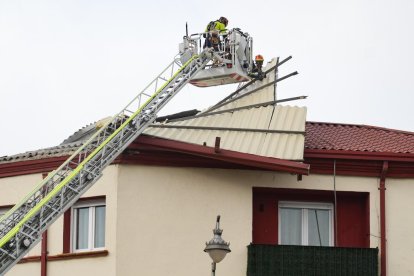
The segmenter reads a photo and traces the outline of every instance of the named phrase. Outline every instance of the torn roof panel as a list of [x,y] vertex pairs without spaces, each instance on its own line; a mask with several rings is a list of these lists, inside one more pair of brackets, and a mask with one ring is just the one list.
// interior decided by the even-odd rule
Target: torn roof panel
[[258,155],[289,160],[303,160],[304,136],[306,113],[306,107],[274,106],[270,105],[260,107],[244,109],[188,119],[175,122],[163,123],[158,123],[153,125],[144,132],[146,134],[163,138],[201,145],[214,146],[216,137],[221,137],[221,147],[224,149]]

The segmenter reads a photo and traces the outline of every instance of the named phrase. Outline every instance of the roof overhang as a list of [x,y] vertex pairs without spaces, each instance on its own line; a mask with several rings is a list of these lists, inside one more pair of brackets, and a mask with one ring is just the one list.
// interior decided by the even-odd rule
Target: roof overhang
[[304,154],[305,161],[311,166],[311,174],[332,174],[356,176],[381,177],[382,171],[383,163],[387,162],[389,167],[387,173],[387,177],[400,178],[414,178],[414,158],[413,154],[401,153],[379,152],[358,151],[336,150],[316,149],[318,150],[305,149]]
[[[309,174],[310,165],[298,162],[267,157],[221,149],[160,138],[144,135],[142,135],[129,146],[113,163],[130,163],[152,165],[157,165],[174,166],[178,165],[190,167],[205,167],[247,169],[255,169],[277,171],[305,175]],[[61,156],[57,157],[42,158],[4,163],[0,164],[0,178],[39,173],[47,173],[57,168],[66,160],[68,156]],[[132,163],[130,152],[138,151],[141,153],[134,156]],[[178,154],[180,162],[176,163]],[[165,156],[170,159],[164,160]]]
[[[232,164],[236,164],[252,168],[266,170],[286,172],[295,174],[308,175],[310,166],[309,164],[293,161],[261,156],[216,148],[171,140],[151,136],[141,135],[131,146],[130,144],[129,149],[135,149],[139,151],[143,149],[148,150],[158,150],[181,153],[192,156],[197,156],[213,160],[221,161]],[[118,162],[122,163],[122,156]]]

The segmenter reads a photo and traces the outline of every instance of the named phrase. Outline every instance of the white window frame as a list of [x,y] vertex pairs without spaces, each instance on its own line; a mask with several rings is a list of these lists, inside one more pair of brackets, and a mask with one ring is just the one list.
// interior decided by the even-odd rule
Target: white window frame
[[278,244],[281,244],[281,211],[280,213],[281,208],[289,208],[302,209],[302,237],[301,246],[309,246],[308,235],[308,210],[310,209],[329,210],[329,246],[334,246],[334,222],[333,218],[334,214],[334,206],[332,203],[314,202],[285,201],[280,201],[278,204]]
[[[99,199],[97,200],[83,200],[75,204],[71,209],[71,252],[86,252],[104,250],[106,246],[102,247],[95,247],[95,226],[96,228],[95,221],[95,213],[96,207],[105,206],[105,246],[106,244],[106,199]],[[77,227],[76,222],[77,224],[77,214],[76,209],[80,208],[89,208],[88,225],[89,225],[88,230],[88,247],[84,249],[76,249],[77,232],[75,230]]]

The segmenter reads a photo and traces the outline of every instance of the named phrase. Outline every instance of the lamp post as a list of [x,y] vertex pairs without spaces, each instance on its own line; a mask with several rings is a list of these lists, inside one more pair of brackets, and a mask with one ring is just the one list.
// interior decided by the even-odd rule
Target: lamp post
[[217,216],[216,224],[216,228],[213,230],[214,236],[209,242],[206,242],[206,247],[203,252],[207,252],[213,261],[212,264],[212,276],[215,276],[216,264],[217,263],[218,263],[224,259],[227,253],[231,252],[230,248],[229,247],[230,243],[225,242],[221,237],[223,230],[220,229],[220,215]]

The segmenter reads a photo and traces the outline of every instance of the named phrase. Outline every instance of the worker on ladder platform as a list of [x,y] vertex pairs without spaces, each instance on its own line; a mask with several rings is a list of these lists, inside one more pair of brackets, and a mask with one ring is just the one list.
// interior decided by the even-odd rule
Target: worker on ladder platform
[[255,79],[262,80],[266,77],[266,75],[262,70],[264,60],[263,56],[259,54],[260,55],[256,55],[255,60],[255,64],[254,62],[253,67],[251,73],[248,75],[251,77]]
[[204,48],[209,48],[213,47],[215,51],[219,51],[220,39],[219,34],[221,34],[225,33],[227,29],[226,28],[228,24],[228,20],[224,17],[220,17],[218,20],[212,21],[207,25],[205,32],[205,34],[203,34],[203,37],[206,38],[204,45]]

